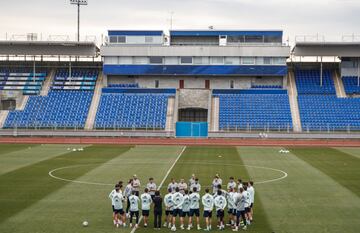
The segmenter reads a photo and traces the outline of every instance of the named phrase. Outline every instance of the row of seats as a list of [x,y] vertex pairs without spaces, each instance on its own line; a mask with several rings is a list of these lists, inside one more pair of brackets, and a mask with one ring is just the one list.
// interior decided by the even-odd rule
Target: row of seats
[[355,76],[343,76],[342,79],[344,87],[346,93],[351,95],[352,94],[360,94],[360,85],[359,78]]
[[280,85],[252,85],[251,88],[254,89],[282,89],[282,86]]
[[302,94],[335,94],[335,88],[334,84],[330,70],[323,70],[322,86],[321,84],[320,73],[320,69],[318,70],[303,70],[297,69],[296,71],[295,69],[296,82],[297,90],[299,95]]
[[14,69],[0,69],[0,90],[13,91],[21,91],[25,95],[35,95],[39,94],[43,83],[47,75],[47,70],[36,70],[36,74],[32,72],[32,69],[28,68],[18,68]]
[[95,88],[97,78],[99,73],[97,69],[81,69],[75,68],[77,69],[72,69],[71,74],[70,76],[69,74],[69,70],[67,69],[58,69],[56,72],[54,80],[51,89],[56,90],[84,90],[93,91]]
[[108,84],[108,87],[117,88],[139,88],[139,87],[138,83],[123,83],[121,84]]
[[283,130],[292,129],[292,121],[288,96],[287,94],[262,94],[219,94],[219,126],[220,130],[233,129],[258,129]]
[[166,117],[167,110],[168,94],[150,94],[118,93],[104,93],[101,97],[99,106],[95,122],[95,128],[147,128],[165,129]]
[[24,111],[11,111],[5,121],[4,128],[54,128],[54,127],[61,128],[84,128],[92,98],[94,92],[86,91],[50,91],[48,96],[34,96],[30,97]]

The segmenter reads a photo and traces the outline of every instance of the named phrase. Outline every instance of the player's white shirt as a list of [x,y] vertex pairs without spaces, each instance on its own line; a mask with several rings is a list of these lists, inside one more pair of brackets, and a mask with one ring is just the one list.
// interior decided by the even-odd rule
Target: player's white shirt
[[[221,189],[221,196],[222,196],[226,197],[228,194],[229,193],[225,190]],[[217,191],[213,196],[214,198],[218,196]]]
[[172,200],[172,196],[173,194],[171,193],[169,193],[164,196],[164,200],[165,208],[168,210],[173,210],[174,205]]
[[183,201],[184,203],[184,197],[182,193],[178,192],[174,193],[172,196],[172,200],[174,205],[174,209],[182,209]]
[[189,179],[189,186],[191,187],[195,182],[195,177],[194,179],[193,177]]
[[178,185],[175,181],[175,183],[171,182],[171,184],[170,182],[167,189],[171,189],[173,194],[174,192],[175,194],[175,190],[178,186]]
[[247,189],[247,190],[250,194],[250,199],[251,203],[254,203],[255,189],[254,190],[253,186],[249,186]]
[[192,192],[195,186],[197,190],[196,192],[200,192],[201,191],[201,187],[200,183],[195,183],[197,182],[193,183],[190,187],[190,189]]
[[240,188],[243,188],[243,184],[241,183],[239,183],[237,188],[238,190],[238,192],[240,192]]
[[113,198],[116,192],[116,190],[114,189],[110,192],[109,197],[109,198],[112,202],[112,205],[114,205]]
[[213,191],[214,195],[216,193],[218,189],[218,185],[222,185],[222,179],[218,178],[219,179],[214,179],[212,183]]
[[245,198],[245,208],[250,207],[251,201],[250,193],[248,191],[244,191],[243,194]]
[[133,189],[133,191],[140,191],[140,184],[141,186],[140,181],[141,180],[137,179],[135,180],[134,178],[132,185]]
[[234,196],[235,204],[237,212],[238,211],[244,211],[245,209],[245,197],[244,195],[240,193],[236,193]]
[[181,183],[181,181],[178,185],[179,189],[182,194],[184,194],[184,191],[187,190],[188,187],[186,183],[185,182]]
[[190,209],[199,209],[200,196],[199,193],[195,192],[193,194],[192,192],[189,196],[190,200]]
[[206,193],[202,198],[202,203],[204,207],[204,210],[207,211],[212,211],[214,206],[214,199],[212,195],[208,193]]
[[112,202],[114,207],[114,209],[118,210],[123,209],[123,199],[124,201],[123,195],[119,192],[115,192],[115,193],[112,198]]
[[190,206],[191,204],[189,195],[185,195],[183,196],[183,200],[182,211],[185,212],[189,212],[190,210]]
[[130,211],[138,211],[139,209],[139,203],[140,201],[139,197],[135,195],[131,195],[129,198],[130,204]]
[[124,193],[125,197],[129,197],[131,194],[133,189],[132,188],[132,184],[128,184],[125,188]]
[[157,186],[154,182],[150,183],[150,181],[147,185],[148,191],[149,189],[149,194],[151,195],[155,195],[155,192],[157,188]]
[[216,210],[224,210],[227,204],[227,201],[225,197],[221,195],[218,195],[218,196],[214,198],[214,203]]
[[230,190],[231,188],[236,189],[237,184],[236,183],[235,181],[229,181],[227,185],[227,190]]
[[234,192],[228,192],[227,198],[228,208],[229,209],[234,209],[236,208],[235,201],[234,196],[235,198],[236,193]]
[[141,200],[141,204],[142,210],[150,210],[150,206],[152,202],[151,195],[148,193],[144,193],[140,196]]

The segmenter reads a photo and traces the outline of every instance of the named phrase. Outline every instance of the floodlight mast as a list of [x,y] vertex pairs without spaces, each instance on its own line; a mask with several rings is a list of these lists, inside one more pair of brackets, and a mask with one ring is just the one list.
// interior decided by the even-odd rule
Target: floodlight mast
[[77,40],[79,43],[80,39],[80,6],[83,5],[88,5],[88,0],[70,0],[70,4],[75,5],[77,5],[78,9],[77,20]]

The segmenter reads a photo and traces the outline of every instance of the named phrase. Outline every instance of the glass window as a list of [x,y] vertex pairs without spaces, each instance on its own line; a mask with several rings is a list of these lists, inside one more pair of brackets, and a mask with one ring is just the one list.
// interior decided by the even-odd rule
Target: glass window
[[263,43],[263,36],[245,36],[245,43]]
[[286,59],[282,57],[274,57],[273,60],[273,64],[280,65],[286,64]]
[[187,57],[180,57],[181,64],[192,64],[193,60],[193,58],[189,56],[185,56]]
[[194,57],[194,64],[201,65],[206,65],[210,63],[209,61],[209,57]]
[[269,57],[264,57],[264,65],[271,65],[271,58]]
[[164,60],[165,64],[170,65],[175,65],[179,64],[179,60],[178,57],[164,57]]
[[149,64],[149,60],[148,57],[133,57],[133,63],[136,64]]
[[114,57],[116,56],[112,57],[105,57],[104,60],[105,62],[103,63],[108,64],[118,64],[118,57]]
[[149,36],[146,36],[145,39],[145,43],[153,43],[153,37]]
[[224,64],[224,57],[212,57],[210,58],[211,64]]
[[264,42],[269,43],[282,43],[282,37],[280,36],[265,36],[264,38]]
[[133,60],[132,57],[119,57],[119,64],[133,64]]
[[126,37],[124,36],[118,36],[118,43],[126,43]]
[[110,43],[117,43],[117,36],[110,36],[109,39]]
[[253,57],[243,57],[242,60],[242,64],[249,65],[255,64],[255,58]]
[[149,58],[150,62],[150,64],[162,64],[163,62],[163,57],[156,56],[158,57],[151,57]]
[[230,65],[236,65],[240,64],[240,58],[238,57],[225,57],[225,64]]

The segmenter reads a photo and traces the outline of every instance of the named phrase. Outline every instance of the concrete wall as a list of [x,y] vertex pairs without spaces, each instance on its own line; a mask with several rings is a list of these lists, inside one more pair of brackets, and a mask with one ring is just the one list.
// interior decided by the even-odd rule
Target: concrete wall
[[199,89],[180,89],[179,92],[179,109],[184,108],[200,108],[207,109],[208,107],[208,103],[210,91],[209,90]]
[[184,80],[184,89],[201,89],[205,88],[205,80],[210,80],[210,89],[229,89],[231,81],[234,81],[234,89],[247,89],[251,88],[251,84],[258,85],[283,85],[283,77],[264,77],[260,79],[255,77],[196,77],[174,76],[146,76],[140,77],[136,76],[132,77],[124,76],[108,76],[108,83],[138,83],[140,87],[149,88],[155,88],[155,80],[159,80],[159,88],[179,88],[179,84],[180,80]]

